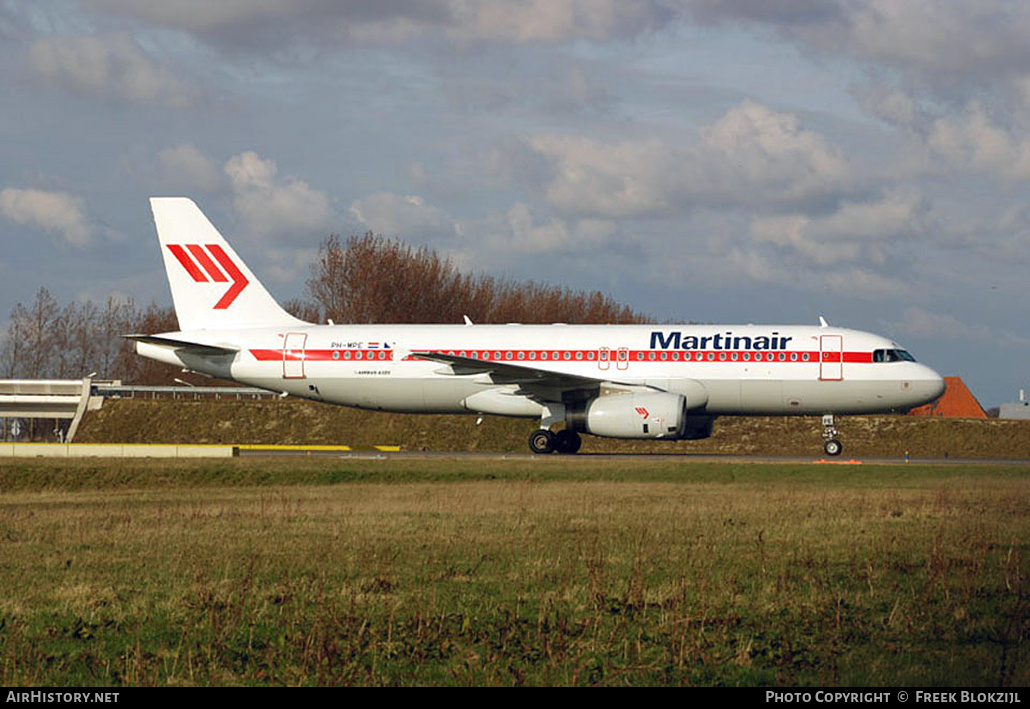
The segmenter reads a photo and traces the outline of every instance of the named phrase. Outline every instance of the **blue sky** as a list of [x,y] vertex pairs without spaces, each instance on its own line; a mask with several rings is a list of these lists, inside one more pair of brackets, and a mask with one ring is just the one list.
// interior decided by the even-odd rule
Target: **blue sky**
[[469,269],[608,293],[635,309],[666,321],[831,323],[888,334],[944,374],[961,375],[986,406],[1008,401],[1029,384],[1030,240],[1030,6],[1018,2],[734,0],[385,0],[374,2],[287,0],[140,2],[134,0],[0,1],[0,240],[0,315],[45,285],[61,300],[130,296],[140,303],[170,303],[147,205],[149,195],[191,195],[280,299],[303,296],[311,258],[326,235],[372,231],[438,249]]

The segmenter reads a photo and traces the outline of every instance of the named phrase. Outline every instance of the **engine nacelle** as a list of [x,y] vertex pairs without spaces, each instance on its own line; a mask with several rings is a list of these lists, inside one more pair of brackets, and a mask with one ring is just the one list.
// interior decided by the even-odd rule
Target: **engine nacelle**
[[686,417],[686,400],[684,396],[667,392],[634,393],[603,395],[569,407],[567,414],[567,423],[573,430],[604,437],[647,439],[664,438],[675,439],[684,437],[686,420],[703,417]]
[[713,425],[715,417],[706,415],[690,415],[685,417],[683,432],[679,438],[689,440],[698,440],[707,438],[711,436],[713,432]]

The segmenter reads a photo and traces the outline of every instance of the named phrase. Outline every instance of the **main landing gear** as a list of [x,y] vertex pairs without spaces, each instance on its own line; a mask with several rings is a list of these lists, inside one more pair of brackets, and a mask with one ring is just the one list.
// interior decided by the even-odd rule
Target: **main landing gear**
[[824,430],[823,429],[824,449],[827,455],[832,456],[837,456],[841,454],[843,448],[841,442],[837,440],[838,432],[835,427],[834,418],[833,414],[825,414],[822,419]]
[[554,452],[561,454],[575,454],[581,448],[582,440],[577,432],[566,429],[555,433],[547,429],[542,428],[534,431],[529,438],[529,446],[533,453],[540,454],[548,454]]
[[562,423],[566,420],[566,408],[564,404],[558,403],[547,403],[541,417],[539,428],[532,433],[529,438],[529,447],[534,454],[549,454],[555,452],[562,454],[574,454],[580,450],[582,440],[578,433],[568,427],[555,433],[550,430],[550,426]]

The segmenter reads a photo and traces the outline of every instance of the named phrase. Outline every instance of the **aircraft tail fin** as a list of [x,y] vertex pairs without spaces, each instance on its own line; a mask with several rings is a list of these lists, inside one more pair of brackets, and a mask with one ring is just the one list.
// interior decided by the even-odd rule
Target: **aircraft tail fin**
[[305,324],[283,310],[199,208],[190,198],[151,198],[150,202],[180,330],[225,329],[245,327]]

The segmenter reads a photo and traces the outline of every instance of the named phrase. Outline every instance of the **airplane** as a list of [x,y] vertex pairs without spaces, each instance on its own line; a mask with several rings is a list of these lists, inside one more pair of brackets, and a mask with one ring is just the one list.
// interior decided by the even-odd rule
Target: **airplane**
[[180,332],[128,335],[140,355],[192,371],[296,397],[364,409],[405,413],[499,415],[539,419],[539,427],[529,436],[529,448],[536,454],[576,454],[585,434],[612,438],[670,440],[707,438],[718,415],[823,415],[824,453],[834,457],[842,452],[834,415],[901,412],[937,399],[944,392],[944,379],[890,339],[871,333],[830,326],[821,316],[819,325],[489,325],[481,324],[425,325],[306,323],[283,309],[191,199],[153,197],[150,201]]

